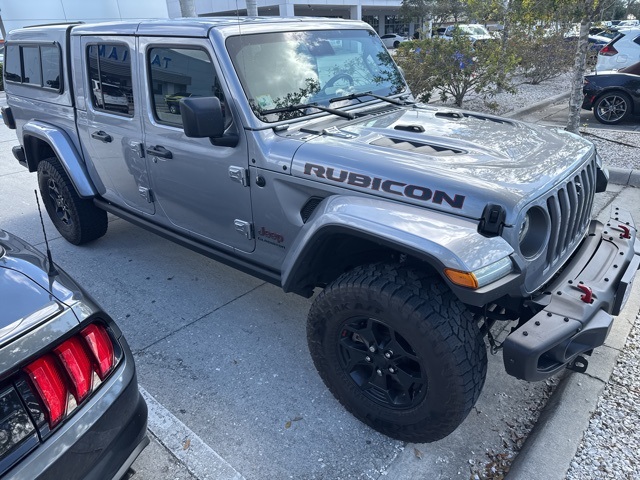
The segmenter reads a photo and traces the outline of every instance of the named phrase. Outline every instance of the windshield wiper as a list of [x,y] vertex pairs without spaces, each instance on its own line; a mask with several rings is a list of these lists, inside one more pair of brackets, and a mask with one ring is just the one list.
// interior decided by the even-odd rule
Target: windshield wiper
[[370,92],[355,93],[339,97],[336,97],[329,100],[329,103],[332,103],[344,100],[351,100],[358,99],[365,96],[369,96],[377,99],[382,100],[395,105],[406,105],[412,102],[408,102],[401,97],[400,96],[400,100],[395,99],[385,96],[378,95],[373,93],[369,91]]
[[259,111],[261,115],[266,115],[270,114],[279,113],[293,112],[299,110],[310,108],[314,108],[323,111],[352,120],[358,117],[355,114],[332,108],[322,106],[314,104],[298,104],[294,105]]

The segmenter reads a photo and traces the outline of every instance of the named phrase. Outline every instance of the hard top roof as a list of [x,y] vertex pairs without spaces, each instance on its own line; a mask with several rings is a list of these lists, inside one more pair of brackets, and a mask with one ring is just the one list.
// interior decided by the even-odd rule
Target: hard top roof
[[73,27],[72,35],[118,34],[123,35],[151,35],[174,36],[189,36],[206,37],[212,28],[218,29],[251,28],[252,31],[257,27],[264,31],[264,27],[275,28],[287,25],[295,27],[305,23],[313,22],[318,25],[339,23],[343,25],[352,24],[351,20],[317,18],[309,17],[206,17],[150,20],[110,22],[86,24],[81,24]]

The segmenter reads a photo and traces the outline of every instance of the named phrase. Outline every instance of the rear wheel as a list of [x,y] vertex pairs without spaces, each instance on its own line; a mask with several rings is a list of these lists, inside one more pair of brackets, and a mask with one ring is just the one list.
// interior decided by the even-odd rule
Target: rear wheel
[[394,48],[398,48],[400,44],[400,42],[396,40],[395,42],[394,40],[393,46]]
[[629,96],[622,92],[613,92],[604,95],[597,100],[593,108],[594,116],[600,123],[612,125],[621,123],[632,112],[632,103]]
[[438,278],[402,266],[377,264],[357,268],[343,275],[327,287],[316,299],[310,310],[307,329],[309,347],[314,363],[326,385],[341,403],[360,420],[382,433],[401,440],[415,442],[429,442],[439,440],[454,431],[466,417],[478,398],[485,380],[487,360],[484,342],[473,317]]
[[103,236],[107,232],[108,221],[106,212],[96,207],[90,199],[81,199],[74,188],[62,166],[57,158],[53,157],[41,161],[38,165],[38,182],[42,199],[49,216],[57,229],[64,238],[71,243],[78,245],[83,244]]

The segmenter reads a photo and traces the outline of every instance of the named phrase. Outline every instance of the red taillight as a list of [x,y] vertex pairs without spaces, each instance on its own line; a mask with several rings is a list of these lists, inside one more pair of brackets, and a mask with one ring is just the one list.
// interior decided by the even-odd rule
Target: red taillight
[[[87,398],[93,392],[115,367],[116,361],[112,341],[105,327],[100,324],[91,324],[76,335],[68,339],[53,349],[53,353],[47,353],[23,368],[30,379],[48,415],[49,427],[53,428]],[[100,380],[95,377],[94,372],[99,376]]]
[[92,363],[87,353],[82,341],[79,337],[72,337],[59,346],[54,350],[64,367],[72,383],[74,396],[79,404],[88,396],[91,391],[93,374]]
[[68,390],[54,356],[50,354],[47,354],[28,365],[25,369],[42,400],[49,416],[49,423],[51,428],[58,424],[66,413],[68,397]]
[[605,56],[612,56],[618,54],[618,52],[615,48],[614,46],[609,44],[605,46],[600,50],[599,54]]
[[91,324],[79,333],[83,336],[97,363],[97,372],[101,380],[104,380],[113,367],[115,362],[113,346],[108,334],[103,326],[96,324]]

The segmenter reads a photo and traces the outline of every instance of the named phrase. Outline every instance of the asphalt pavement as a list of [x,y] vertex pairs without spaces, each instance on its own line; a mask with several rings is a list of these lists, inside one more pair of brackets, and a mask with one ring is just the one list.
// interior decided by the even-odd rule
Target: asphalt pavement
[[[492,456],[508,449],[504,446],[519,441],[512,436],[534,420],[549,390],[548,382],[526,383],[505,375],[501,354],[490,355],[487,381],[478,403],[464,423],[448,438],[431,444],[405,444],[372,431],[345,411],[326,389],[315,370],[306,347],[305,318],[312,300],[283,293],[280,289],[201,256],[112,216],[106,236],[82,247],[73,246],[60,237],[46,216],[45,223],[55,261],[81,283],[116,320],[133,349],[138,371],[139,384],[149,406],[149,432],[152,442],[134,464],[133,480],[184,479],[434,479],[466,479]],[[563,388],[576,398],[552,396],[552,402],[572,411],[554,410],[570,426],[547,419],[534,433],[514,466],[521,471],[512,478],[557,478],[568,467],[597,395],[626,335],[624,329],[611,335],[607,347],[597,350],[584,377],[597,386],[587,388],[586,379],[577,393],[569,388],[572,384],[562,381]],[[43,250],[44,244],[33,193],[37,177],[19,165],[10,152],[17,141],[14,132],[1,125],[0,134],[0,227],[16,234]],[[640,191],[627,185],[611,184],[607,192],[598,196],[594,212],[605,216],[611,203],[620,202],[640,221]],[[637,285],[615,329],[632,322],[640,306],[640,292]],[[538,451],[543,447],[557,452],[552,461]],[[549,475],[540,476],[541,463],[551,467]]]

